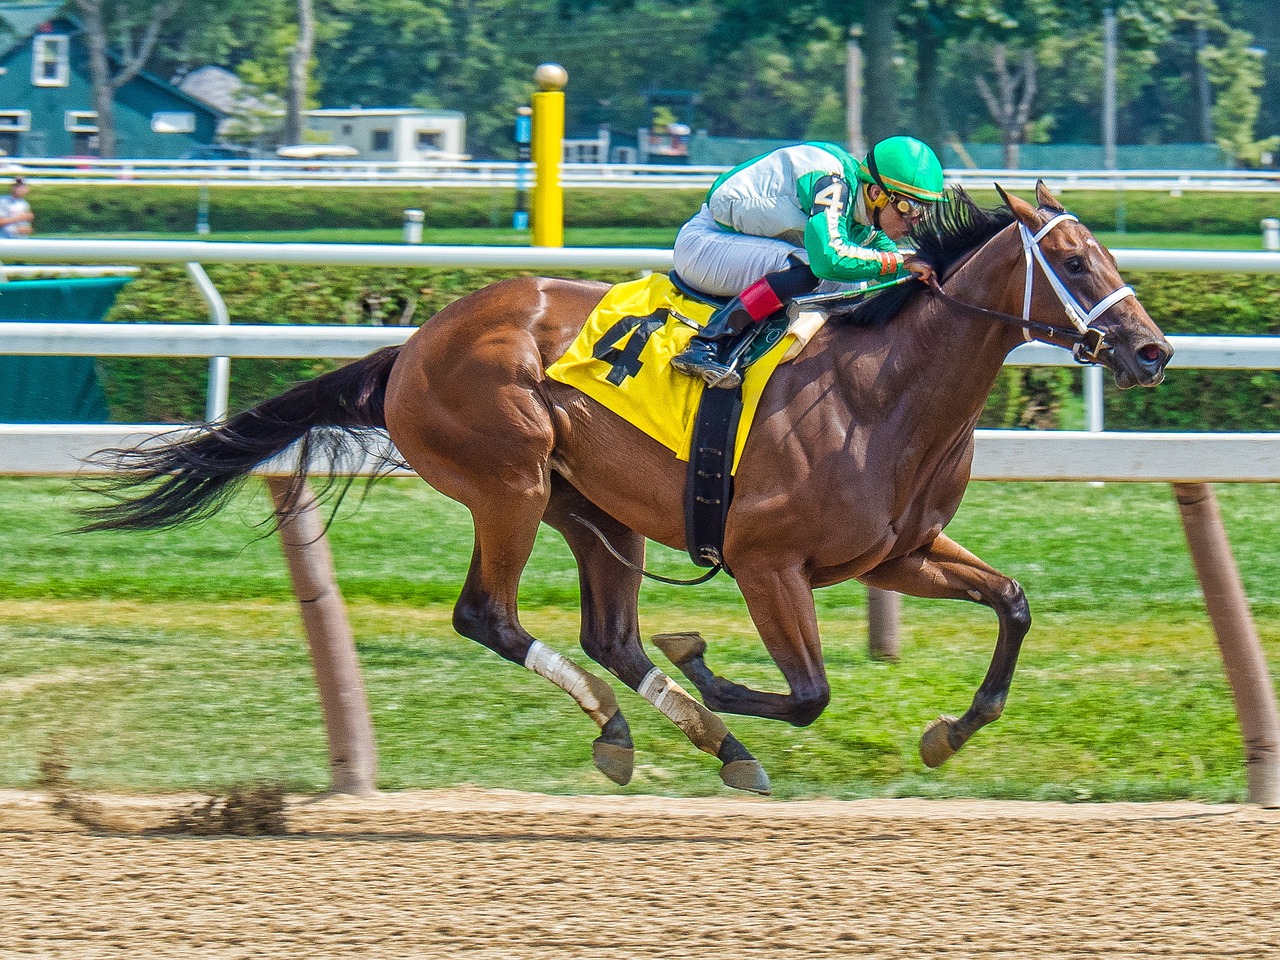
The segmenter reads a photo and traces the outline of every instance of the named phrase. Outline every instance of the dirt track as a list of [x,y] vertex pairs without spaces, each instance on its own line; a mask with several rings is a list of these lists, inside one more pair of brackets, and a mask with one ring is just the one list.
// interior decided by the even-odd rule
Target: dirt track
[[465,789],[291,803],[286,837],[257,838],[141,835],[185,804],[182,798],[98,798],[116,830],[93,834],[51,814],[41,795],[0,791],[0,957],[401,958],[407,957],[538,958],[930,957],[1280,957],[1280,810],[1190,804],[1084,805],[914,801],[778,802],[746,799],[564,798]]

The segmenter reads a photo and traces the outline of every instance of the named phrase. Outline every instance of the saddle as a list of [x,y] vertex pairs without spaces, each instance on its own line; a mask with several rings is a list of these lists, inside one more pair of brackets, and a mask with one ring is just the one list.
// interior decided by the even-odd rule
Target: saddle
[[757,325],[729,349],[737,358],[745,376],[738,389],[707,389],[701,380],[675,373],[669,360],[687,347],[690,338],[726,300],[703,294],[675,275],[654,275],[614,286],[599,303],[566,353],[546,369],[547,377],[575,387],[671,450],[680,460],[686,460],[685,511],[686,540],[693,563],[705,567],[723,567],[723,534],[733,492],[733,475],[765,384],[778,364],[798,353],[825,317],[810,311],[794,322],[785,316]]

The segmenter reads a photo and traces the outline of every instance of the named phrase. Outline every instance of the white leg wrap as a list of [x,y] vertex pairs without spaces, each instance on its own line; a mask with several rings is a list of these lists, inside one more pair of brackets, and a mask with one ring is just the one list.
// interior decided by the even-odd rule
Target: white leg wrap
[[592,687],[589,675],[570,660],[535,639],[528,652],[523,666],[562,688],[574,698],[584,711],[601,723],[606,722],[609,718],[604,716],[603,706]]
[[638,693],[658,710],[674,722],[699,749],[715,755],[728,731],[722,722],[699,704],[677,684],[655,666],[644,678],[637,689]]

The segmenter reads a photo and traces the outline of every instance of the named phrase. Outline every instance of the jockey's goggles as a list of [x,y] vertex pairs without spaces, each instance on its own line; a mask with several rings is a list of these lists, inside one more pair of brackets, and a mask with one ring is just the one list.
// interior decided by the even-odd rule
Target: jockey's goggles
[[892,205],[899,214],[910,219],[916,220],[921,218],[925,215],[927,208],[923,202],[898,194],[891,193],[887,191],[888,205]]

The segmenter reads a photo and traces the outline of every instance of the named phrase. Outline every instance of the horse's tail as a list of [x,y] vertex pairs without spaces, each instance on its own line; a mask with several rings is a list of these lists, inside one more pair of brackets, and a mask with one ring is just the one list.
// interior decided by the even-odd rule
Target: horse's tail
[[101,450],[90,461],[116,472],[90,488],[110,496],[113,502],[84,509],[81,531],[163,528],[206,517],[219,510],[253,469],[301,440],[295,480],[286,511],[301,490],[312,454],[328,454],[331,486],[355,457],[362,458],[372,454],[388,466],[394,462],[389,447],[375,430],[385,427],[384,402],[390,372],[401,347],[383,348],[358,361],[299,385],[221,423],[155,437],[133,448]]

